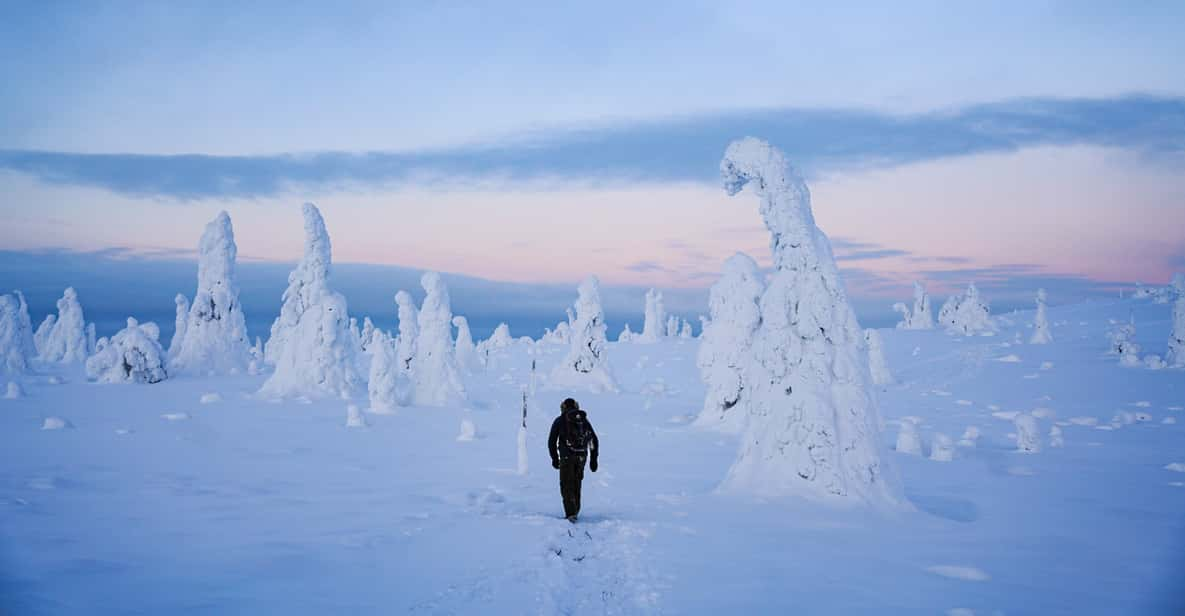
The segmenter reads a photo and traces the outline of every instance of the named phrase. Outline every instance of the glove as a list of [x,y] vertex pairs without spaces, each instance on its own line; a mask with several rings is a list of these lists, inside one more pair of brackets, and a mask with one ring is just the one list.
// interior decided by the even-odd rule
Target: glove
[[552,465],[554,469],[559,469],[560,467],[560,462],[558,458],[553,458],[552,461]]
[[590,461],[589,467],[591,471],[592,472],[596,472],[598,468],[598,463],[596,458],[592,458]]

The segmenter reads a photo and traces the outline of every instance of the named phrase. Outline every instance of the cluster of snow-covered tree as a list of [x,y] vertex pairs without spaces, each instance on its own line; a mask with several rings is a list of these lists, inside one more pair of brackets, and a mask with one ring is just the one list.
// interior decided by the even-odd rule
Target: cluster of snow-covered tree
[[1150,369],[1173,368],[1185,368],[1185,273],[1177,273],[1167,287],[1151,289],[1138,284],[1137,290],[1132,297],[1136,299],[1151,299],[1158,304],[1166,304],[1171,302],[1171,319],[1170,332],[1164,356],[1152,353],[1141,356],[1142,347],[1136,340],[1136,325],[1134,315],[1126,322],[1113,323],[1108,335],[1109,341],[1108,353],[1119,357],[1120,364],[1127,367],[1145,367]]

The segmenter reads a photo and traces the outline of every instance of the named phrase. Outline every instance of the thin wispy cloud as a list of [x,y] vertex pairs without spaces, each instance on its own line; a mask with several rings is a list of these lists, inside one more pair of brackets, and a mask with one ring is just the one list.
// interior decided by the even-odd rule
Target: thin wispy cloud
[[676,181],[715,182],[720,153],[730,140],[741,135],[760,135],[781,148],[810,175],[851,168],[884,167],[929,160],[1050,145],[1090,145],[1123,148],[1172,160],[1185,152],[1185,97],[1128,96],[1099,99],[1028,98],[928,113],[894,114],[845,109],[788,109],[721,113],[609,126],[535,133],[475,146],[417,152],[329,152],[259,156],[99,154],[0,149],[0,169],[32,175],[45,182],[101,187],[122,194],[180,200],[274,196],[295,188],[328,189],[361,185],[452,183],[481,177],[509,183],[553,180],[591,182]]

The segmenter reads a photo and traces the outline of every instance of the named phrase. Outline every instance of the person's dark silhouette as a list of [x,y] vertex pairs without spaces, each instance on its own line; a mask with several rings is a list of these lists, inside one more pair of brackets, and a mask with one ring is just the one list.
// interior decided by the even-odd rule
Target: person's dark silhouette
[[560,470],[560,485],[565,515],[570,522],[575,522],[579,513],[581,504],[581,487],[586,459],[592,472],[596,472],[598,467],[599,441],[585,413],[571,397],[561,402],[561,415],[553,421],[548,440],[548,445],[553,467]]

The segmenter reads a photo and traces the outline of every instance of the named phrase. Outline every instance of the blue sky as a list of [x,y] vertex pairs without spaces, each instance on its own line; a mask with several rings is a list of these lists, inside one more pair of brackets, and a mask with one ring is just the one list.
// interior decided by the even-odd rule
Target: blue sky
[[[793,3],[520,3],[497,7],[475,3],[44,3],[0,7],[0,216],[0,249],[8,262],[52,254],[122,250],[112,269],[163,257],[188,259],[203,223],[222,208],[232,213],[243,257],[263,263],[291,263],[300,249],[298,204],[312,199],[325,211],[338,261],[453,272],[458,280],[483,279],[564,288],[592,272],[628,297],[650,284],[687,294],[689,311],[725,258],[738,249],[763,259],[766,241],[753,202],[725,197],[715,184],[716,163],[728,140],[750,133],[785,149],[811,181],[818,221],[836,241],[851,292],[874,317],[918,277],[944,293],[979,278],[1000,305],[1016,304],[1044,284],[1055,303],[1108,294],[1132,280],[1164,281],[1185,257],[1185,69],[1185,6],[1180,3],[859,3],[825,7]],[[69,284],[72,271],[37,265],[52,287]]]

